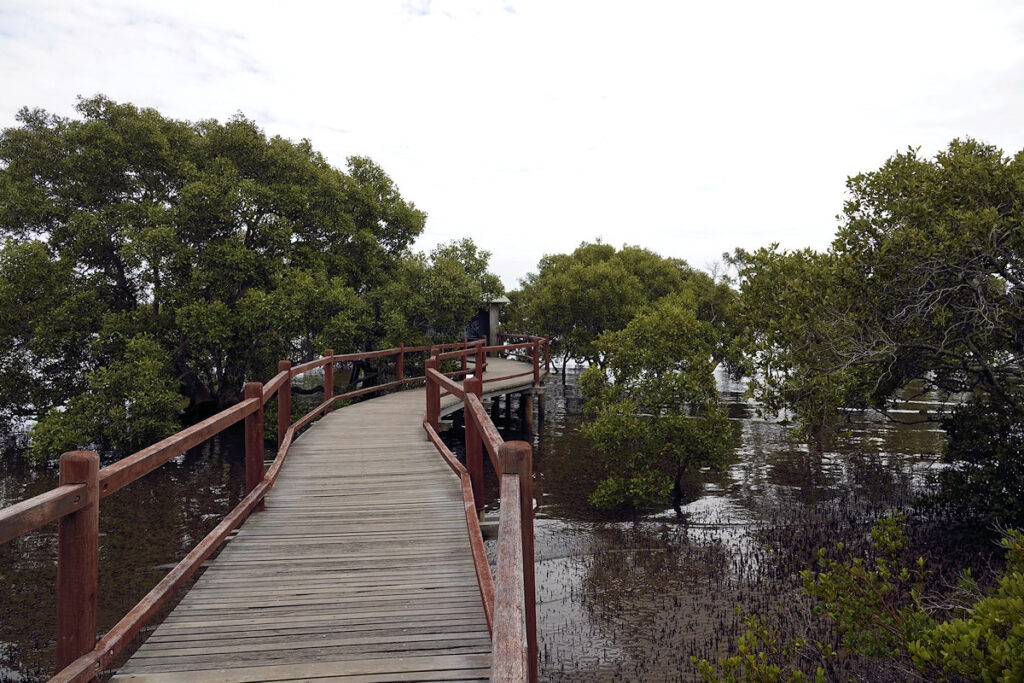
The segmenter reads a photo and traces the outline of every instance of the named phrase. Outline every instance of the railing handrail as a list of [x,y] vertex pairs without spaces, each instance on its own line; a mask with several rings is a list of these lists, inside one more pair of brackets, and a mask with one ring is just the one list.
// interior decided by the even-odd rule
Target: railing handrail
[[466,346],[449,352],[444,352],[438,347],[439,352],[434,356],[439,360],[445,360],[457,358],[462,358],[476,355],[479,347],[485,346],[487,340],[483,339],[479,339],[466,343]]
[[[482,598],[492,639],[492,681],[537,681],[536,593],[534,563],[532,469],[532,449],[529,443],[518,441],[505,443],[480,400],[484,383],[532,375],[535,386],[539,384],[541,345],[547,345],[548,339],[536,337],[523,345],[478,346],[475,353],[533,348],[532,369],[526,372],[486,379],[485,366],[463,382],[462,388],[436,369],[446,354],[434,353],[426,364],[426,406],[423,425],[429,439],[460,478],[467,515],[467,524]],[[501,484],[497,580],[491,579],[489,569],[483,577],[480,567],[488,567],[483,545],[475,515],[483,506],[482,448],[486,450]],[[442,387],[463,402],[467,466],[458,463],[437,435]]]
[[428,380],[436,383],[447,390],[448,394],[454,395],[460,400],[465,400],[465,395],[464,388],[437,370],[432,368],[427,368],[426,373]]
[[54,489],[19,502],[0,510],[0,544],[4,543],[31,532],[84,507],[88,503],[83,495],[86,485],[80,483],[61,485]]
[[546,335],[542,337],[535,335],[520,333],[508,333],[502,332],[497,335],[498,339],[527,339],[538,344],[538,352],[540,349],[540,345],[543,345],[545,368],[547,373],[551,373],[550,335]]
[[[297,432],[342,400],[426,380],[426,376],[403,377],[405,354],[420,352],[436,353],[449,347],[476,354],[485,340],[467,340],[434,346],[405,347],[338,355],[328,349],[321,357],[292,367],[290,361],[281,361],[278,372],[265,384],[247,383],[245,399],[200,422],[105,467],[92,469],[93,480],[62,483],[57,488],[0,509],[0,543],[4,543],[58,520],[61,524],[58,570],[58,583],[58,669],[53,681],[88,681],[100,674],[171,597],[186,582],[253,510],[262,509],[262,500],[275,482]],[[93,520],[83,526],[75,520],[76,541],[65,544],[65,521],[75,519],[101,499],[148,474],[180,454],[243,420],[246,424],[246,496],[223,520],[99,641],[95,640],[95,604],[98,582],[98,516],[98,508],[92,509]],[[333,395],[333,364],[380,357],[398,355],[397,380]],[[325,366],[325,400],[297,421],[291,423],[291,379],[306,372]],[[278,394],[278,453],[264,473],[263,450],[263,406]],[[89,452],[71,452],[61,456],[62,478],[66,465],[98,461],[96,454]],[[73,627],[61,625],[61,614],[84,614]],[[79,571],[80,556],[94,556],[84,571]],[[82,601],[92,601],[92,609],[81,609]],[[464,369],[448,374],[457,375],[475,371]],[[442,375],[446,384],[458,385]],[[95,486],[95,498],[87,492]],[[73,637],[64,632],[73,629]]]

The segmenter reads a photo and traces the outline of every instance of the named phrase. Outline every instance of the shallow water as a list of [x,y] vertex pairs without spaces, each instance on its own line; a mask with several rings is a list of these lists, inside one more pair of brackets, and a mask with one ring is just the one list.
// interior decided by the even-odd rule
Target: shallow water
[[[713,658],[728,656],[742,625],[735,610],[778,616],[802,634],[810,608],[801,591],[798,571],[812,565],[817,548],[842,540],[862,546],[873,519],[892,510],[911,506],[943,446],[943,434],[932,422],[905,426],[871,414],[854,418],[845,437],[821,453],[793,440],[785,426],[756,417],[752,405],[743,398],[744,384],[719,376],[719,386],[737,432],[737,449],[724,471],[696,473],[685,482],[687,524],[680,524],[673,509],[653,510],[639,516],[596,510],[586,500],[601,476],[597,455],[575,431],[580,422],[581,398],[572,380],[563,387],[557,377],[548,385],[546,418],[533,436],[504,428],[505,439],[522,438],[534,441],[539,642],[542,680],[697,680],[690,656]],[[977,544],[952,540],[961,553],[941,552],[950,566],[964,566],[973,557]],[[858,662],[842,662],[839,671],[860,672]],[[489,511],[496,511],[495,482],[491,478]],[[818,629],[813,636],[834,641],[835,633]],[[496,544],[488,543],[493,558]]]
[[[244,487],[244,446],[239,432],[226,432],[187,452],[157,470],[101,501],[98,628],[102,634],[119,620],[241,500]],[[44,680],[52,674],[55,655],[56,613],[54,594],[56,583],[56,524],[52,524],[0,547],[0,680]],[[6,505],[53,488],[57,482],[56,467],[26,466],[15,453],[4,457],[0,491],[0,505]]]
[[[742,396],[744,386],[721,378],[720,387],[738,433],[738,448],[725,471],[700,473],[686,481],[688,525],[679,524],[672,509],[655,510],[636,518],[593,509],[586,500],[600,476],[596,455],[577,433],[581,399],[572,381],[563,387],[556,377],[548,387],[546,418],[534,436],[521,434],[515,421],[496,420],[506,439],[526,438],[534,441],[538,607],[542,677],[547,680],[694,680],[689,656],[724,656],[735,640],[739,623],[734,608],[800,618],[807,612],[795,572],[809,565],[816,548],[842,538],[862,542],[874,516],[910,504],[943,441],[934,425],[900,426],[869,415],[858,420],[833,450],[817,453],[791,440],[785,427],[758,418]],[[240,432],[226,432],[101,502],[100,633],[116,622],[241,499],[244,483],[244,459]],[[53,673],[55,627],[56,525],[0,547],[0,680],[41,680]],[[56,468],[27,465],[8,454],[0,463],[0,506],[49,490],[56,484]],[[495,478],[488,472],[490,507],[495,509]],[[949,565],[966,564],[956,553],[948,553]],[[973,544],[959,543],[962,554],[971,555]],[[448,433],[457,447],[458,429]]]

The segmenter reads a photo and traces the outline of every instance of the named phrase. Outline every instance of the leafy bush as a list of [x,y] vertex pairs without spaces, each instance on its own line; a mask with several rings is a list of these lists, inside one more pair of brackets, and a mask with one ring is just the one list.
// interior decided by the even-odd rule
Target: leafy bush
[[[1007,551],[1007,562],[987,594],[966,571],[952,600],[928,600],[923,589],[928,573],[922,557],[909,564],[903,558],[906,544],[903,518],[891,517],[879,521],[871,531],[872,557],[850,557],[840,542],[834,556],[820,549],[819,572],[803,571],[804,591],[818,599],[818,611],[838,622],[842,648],[848,652],[888,662],[906,678],[922,677],[939,680],[956,678],[997,683],[1024,681],[1024,533],[1009,529],[1001,543]],[[746,631],[737,641],[737,654],[715,663],[692,657],[704,681],[786,681],[824,680],[824,670],[820,667],[810,675],[794,664],[807,645],[801,638],[781,640],[777,629],[760,617],[745,618]],[[837,654],[818,643],[818,651],[827,657]],[[933,605],[960,605],[942,612]]]

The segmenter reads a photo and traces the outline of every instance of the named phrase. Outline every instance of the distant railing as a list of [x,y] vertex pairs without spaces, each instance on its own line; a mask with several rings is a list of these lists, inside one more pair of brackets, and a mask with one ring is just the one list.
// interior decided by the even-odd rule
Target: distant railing
[[[433,358],[451,348],[463,354],[462,369],[449,374],[464,375],[470,372],[464,356],[484,347],[484,340],[465,341],[435,346],[398,347],[386,350],[337,355],[329,348],[320,358],[294,366],[287,359],[279,362],[277,374],[265,384],[254,382],[245,384],[243,401],[107,467],[99,468],[99,455],[90,451],[75,451],[61,455],[58,488],[0,510],[0,543],[5,543],[57,520],[58,524],[57,634],[56,681],[90,681],[99,675],[201,566],[252,511],[263,509],[263,500],[277,478],[296,434],[340,401],[425,380],[426,376],[404,377],[406,353],[429,352]],[[164,464],[176,456],[243,420],[245,424],[246,497],[100,640],[96,639],[99,550],[99,501]],[[396,355],[396,380],[334,395],[334,364]],[[291,422],[291,379],[321,366],[324,370],[324,400],[296,422]],[[277,453],[268,470],[264,471],[263,407],[276,394],[278,398]]]
[[[426,408],[423,423],[427,436],[461,480],[467,521],[477,578],[492,639],[492,681],[537,681],[538,671],[531,445],[521,441],[504,442],[481,402],[484,384],[532,375],[534,387],[540,386],[542,353],[545,359],[545,374],[550,370],[549,339],[522,335],[503,335],[498,338],[529,339],[524,343],[433,353],[426,363]],[[496,579],[492,578],[483,545],[478,516],[483,506],[483,449],[489,454],[492,466],[500,479],[499,535]],[[440,398],[451,394],[463,403],[465,431],[466,467],[462,465],[444,444],[438,434]],[[527,350],[534,369],[523,373],[486,378],[484,354],[490,352],[521,353]],[[438,370],[441,360],[474,355],[474,368],[481,369],[459,384]]]

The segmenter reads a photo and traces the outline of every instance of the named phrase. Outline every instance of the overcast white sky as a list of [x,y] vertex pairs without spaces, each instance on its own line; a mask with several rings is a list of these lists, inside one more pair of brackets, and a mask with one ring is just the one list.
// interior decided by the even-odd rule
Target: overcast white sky
[[23,105],[70,115],[77,96],[101,93],[182,119],[227,118],[240,110],[271,134],[308,139],[338,167],[352,154],[371,156],[392,176],[405,196],[430,215],[418,249],[466,235],[493,253],[492,266],[511,287],[546,253],[568,252],[584,240],[636,244],[704,267],[738,245],[751,249],[775,241],[789,248],[827,246],[835,230],[847,176],[879,167],[892,153],[914,145],[931,154],[957,136],[973,136],[1015,153],[1024,147],[1024,6],[1019,0],[802,2],[600,2],[516,1],[323,2],[183,1],[128,2],[0,0],[0,127],[10,126]]

